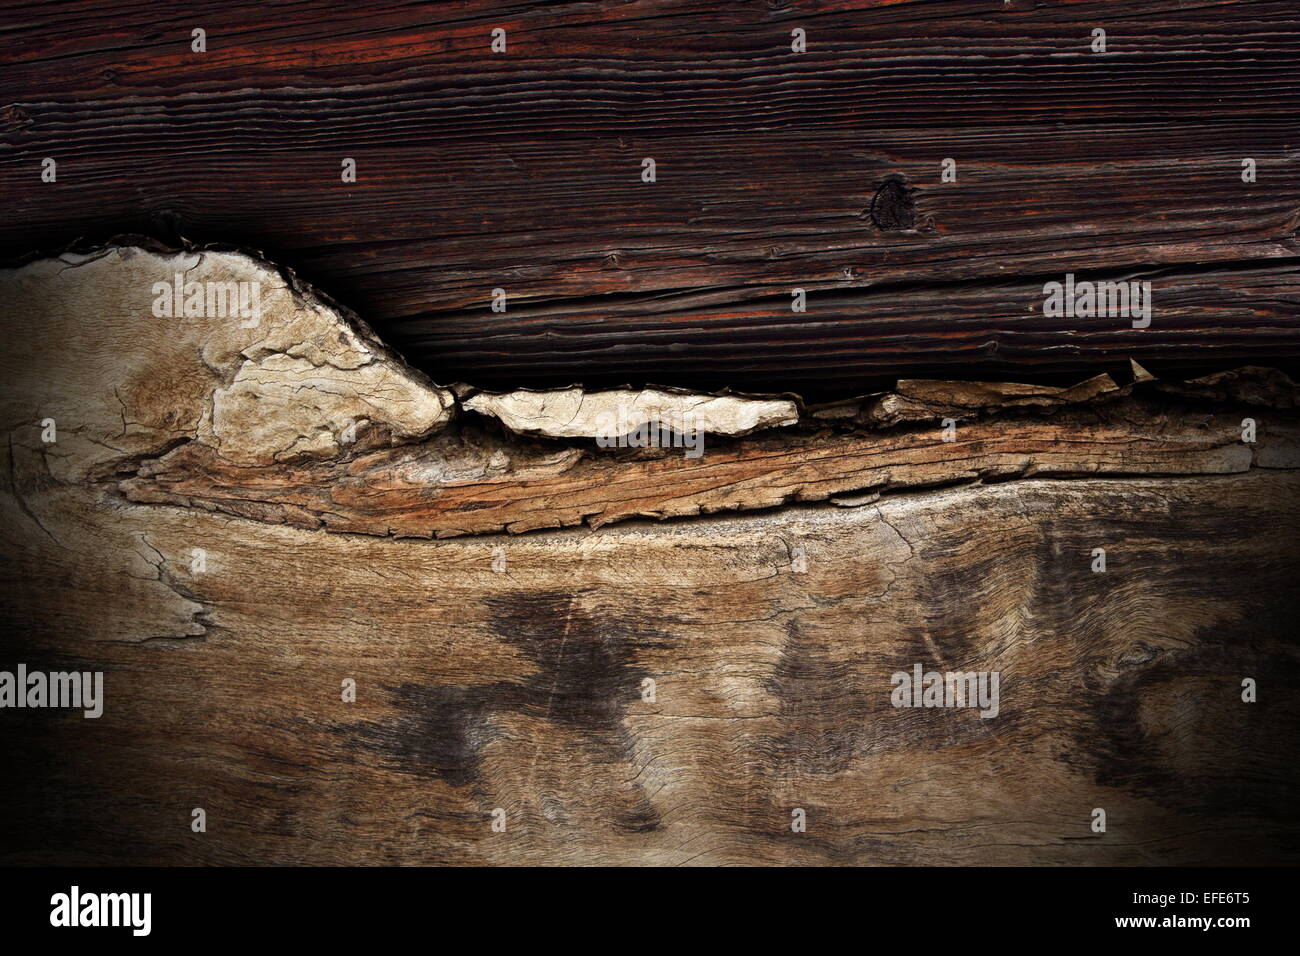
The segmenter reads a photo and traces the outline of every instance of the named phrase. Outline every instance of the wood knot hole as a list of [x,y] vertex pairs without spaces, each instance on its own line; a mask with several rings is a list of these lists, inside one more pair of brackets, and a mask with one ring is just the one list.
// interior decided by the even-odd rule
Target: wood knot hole
[[871,201],[868,212],[871,220],[879,230],[911,228],[915,225],[917,218],[914,196],[916,190],[907,184],[906,178],[898,174],[891,174],[878,187]]

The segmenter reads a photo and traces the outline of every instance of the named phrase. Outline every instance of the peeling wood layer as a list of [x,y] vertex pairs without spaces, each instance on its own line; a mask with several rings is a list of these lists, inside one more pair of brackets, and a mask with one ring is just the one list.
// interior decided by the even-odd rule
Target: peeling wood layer
[[757,430],[794,424],[799,416],[796,403],[790,400],[741,398],[734,396],[714,396],[652,389],[591,392],[576,388],[546,391],[521,390],[505,394],[477,394],[465,400],[464,408],[498,418],[515,433],[556,438],[599,438],[612,439],[645,425],[662,423],[715,435],[741,436]]
[[963,426],[951,443],[936,429],[870,434],[804,433],[797,437],[759,438],[708,449],[697,461],[669,448],[619,458],[585,449],[513,448],[474,432],[414,447],[360,455],[343,461],[304,463],[298,467],[244,468],[223,461],[204,445],[187,444],[150,463],[118,486],[129,500],[204,508],[301,527],[415,537],[526,531],[585,523],[595,527],[632,517],[666,518],[767,508],[867,491],[889,492],[963,482],[992,482],[1018,477],[1170,474],[1205,475],[1242,473],[1254,466],[1300,467],[1300,422],[1292,418],[1272,421],[1254,449],[1241,441],[1241,413],[1212,415],[1155,403],[1130,401],[1044,421],[1000,419]]
[[[359,321],[285,279],[269,265],[236,253],[165,254],[128,246],[91,257],[41,261],[11,273],[15,307],[53,335],[77,333],[41,370],[18,349],[9,366],[12,402],[31,416],[62,418],[74,453],[58,460],[68,475],[119,479],[118,489],[128,500],[202,508],[299,527],[400,536],[448,536],[604,524],[632,517],[680,517],[962,482],[1051,475],[1230,474],[1256,466],[1295,467],[1300,455],[1295,386],[1279,373],[1250,369],[1186,384],[1158,382],[1138,366],[1128,387],[1103,374],[1073,387],[904,380],[891,392],[801,411],[796,401],[655,391],[477,393],[465,386],[435,387],[372,339]],[[179,284],[193,282],[257,283],[264,303],[254,327],[237,318],[158,317],[152,290]],[[703,434],[695,455],[674,447],[605,447],[605,439],[651,423],[679,428],[686,422]],[[1250,443],[1242,440],[1244,396],[1273,409]],[[101,304],[101,316],[84,328],[71,288]],[[64,375],[94,401],[74,406]],[[146,350],[134,346],[143,329],[152,339]],[[1199,399],[1221,397],[1211,415]],[[500,419],[506,429],[493,429],[481,416]]]
[[[0,273],[7,313],[31,321],[40,334],[12,336],[3,358],[6,381],[4,398],[10,417],[51,417],[67,426],[56,462],[72,476],[92,476],[125,458],[150,455],[179,442],[200,441],[233,462],[251,465],[338,453],[344,432],[359,426],[398,442],[430,435],[449,419],[455,398],[388,352],[356,317],[289,284],[276,268],[244,255],[205,251],[165,253],[127,246],[39,261]],[[230,307],[230,286],[254,291],[246,317]]]

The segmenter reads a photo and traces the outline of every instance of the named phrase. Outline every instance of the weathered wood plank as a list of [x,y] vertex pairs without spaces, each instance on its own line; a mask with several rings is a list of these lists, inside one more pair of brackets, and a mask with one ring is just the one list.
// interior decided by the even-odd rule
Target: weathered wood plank
[[[440,381],[471,381],[482,387],[659,383],[694,388],[845,390],[895,374],[1061,373],[1138,358],[1161,370],[1300,358],[1296,319],[1296,113],[1300,21],[1290,3],[1254,2],[1189,5],[1163,1],[1135,4],[871,3],[822,6],[670,3],[528,5],[507,11],[476,3],[376,13],[311,2],[275,9],[237,2],[204,12],[208,52],[189,51],[196,15],[180,4],[79,4],[52,18],[29,5],[9,4],[8,67],[0,77],[0,183],[10,215],[0,233],[0,255],[125,231],[231,241],[266,249],[366,315],[389,342]],[[1042,283],[1067,271],[1152,277],[1158,302],[1153,327],[1045,321],[1037,311]],[[867,210],[886,177],[901,176],[914,188],[915,229],[877,228]],[[59,158],[59,182],[39,182],[42,157]],[[809,312],[790,313],[789,290],[809,290]],[[489,29],[507,29],[508,53],[491,54]],[[342,157],[358,160],[358,182],[339,182]],[[808,29],[808,53],[789,51],[794,26]],[[1105,55],[1088,49],[1095,26],[1109,30]],[[510,293],[507,313],[489,311],[492,288]],[[641,182],[641,160],[657,160],[658,182]],[[957,160],[957,182],[940,182],[942,159]],[[1241,182],[1244,157],[1257,160],[1258,181]]]
[[[574,432],[578,407],[551,396],[570,430],[560,442],[505,437],[490,410],[504,404],[485,395],[465,400],[429,384],[309,289],[288,287],[275,269],[235,253],[120,250],[37,263],[17,273],[10,306],[66,345],[49,355],[47,340],[22,337],[6,364],[16,415],[95,424],[99,439],[76,435],[78,454],[62,459],[57,471],[73,480],[116,478],[129,500],[200,507],[310,528],[404,536],[438,536],[602,524],[637,516],[676,517],[958,482],[1042,475],[1236,473],[1263,461],[1274,467],[1300,465],[1300,431],[1290,415],[1266,416],[1250,444],[1241,441],[1243,417],[1253,414],[1249,401],[1185,402],[1155,380],[1121,388],[1104,375],[1073,390],[958,389],[944,384],[906,382],[895,392],[800,414],[794,403],[724,397],[691,408],[721,406],[708,425],[684,418],[674,424],[694,435],[694,453],[675,448],[601,448],[597,431]],[[210,316],[160,318],[154,314],[156,282],[168,288],[178,273],[190,282],[258,283],[262,313],[254,327]],[[1265,412],[1295,405],[1296,388],[1259,380]],[[142,322],[168,332],[146,349],[135,344]],[[517,432],[531,433],[525,407],[505,419]],[[763,408],[768,429],[753,431],[761,419],[736,414],[738,408]],[[589,395],[588,428],[600,419],[601,396]],[[652,404],[657,421],[672,410],[669,394]],[[76,302],[98,302],[100,312],[87,322]],[[640,418],[607,432],[614,440],[639,424]],[[1232,389],[1248,398],[1248,382]]]
[[[401,541],[272,527],[195,511],[133,506],[60,487],[24,496],[54,541],[5,504],[3,580],[9,611],[31,622],[17,633],[6,614],[6,655],[107,671],[106,712],[97,722],[33,711],[5,713],[20,773],[0,793],[5,819],[25,821],[6,841],[5,862],[324,863],[653,863],[1062,864],[1295,863],[1300,854],[1292,749],[1296,731],[1295,546],[1300,527],[1295,473],[1257,472],[1213,480],[1154,478],[1021,481],[881,500],[878,506],[448,542]],[[892,708],[890,675],[918,664],[940,670],[997,670],[1002,676],[1000,714]],[[1242,677],[1259,679],[1260,704],[1239,701]],[[190,809],[207,809],[208,833],[190,833]],[[208,549],[208,571],[189,573],[192,548]],[[1090,571],[1092,548],[1108,549],[1108,573]],[[790,832],[792,809],[808,811],[807,833]],[[356,704],[340,702],[342,679],[358,681]],[[1107,833],[1089,830],[1096,807],[1107,810]],[[506,833],[491,830],[496,807],[507,811]],[[504,548],[508,570],[493,574],[494,549]],[[803,547],[807,572],[793,571],[794,548]],[[644,679],[656,680],[655,702],[642,700]]]
[[[530,493],[556,511],[568,500],[621,502],[623,480],[657,501],[715,493],[761,508],[772,487],[814,488],[836,467],[869,490],[885,471],[898,493],[684,520],[436,541],[283,526],[213,510],[323,468],[320,490],[345,506],[348,475],[331,468],[417,450],[403,505],[466,481],[463,388],[445,398],[345,314],[270,269],[237,256],[136,250],[0,273],[0,293],[24,316],[0,369],[0,666],[105,671],[104,715],[94,721],[56,710],[0,710],[5,748],[20,769],[0,789],[4,863],[1222,864],[1300,861],[1294,744],[1300,721],[1296,632],[1300,475],[1292,440],[1300,412],[1290,381],[1256,371],[1181,386],[1140,375],[1137,389],[1097,379],[1072,390],[905,381],[891,394],[805,410],[802,422],[707,446],[697,465],[750,477],[712,492],[662,460],[582,448],[586,468],[509,487],[502,508]],[[161,320],[150,311],[151,280],[183,264],[192,279],[263,277],[265,312],[256,328],[203,316]],[[922,670],[999,674],[997,710],[895,707],[893,674]],[[225,468],[226,486],[193,508],[130,501],[120,480],[160,460],[175,480],[203,482]],[[549,447],[562,466],[578,439],[522,439],[485,420],[475,427],[488,461]],[[218,407],[223,395],[275,395],[295,387],[298,400]],[[993,483],[925,488],[958,470]],[[934,418],[953,417],[958,441],[935,440]],[[207,832],[191,831],[193,808],[207,811]],[[1242,439],[1243,416],[1257,420],[1257,442]],[[1257,681],[1258,702],[1242,701],[1243,679]],[[364,419],[355,444],[336,435]]]

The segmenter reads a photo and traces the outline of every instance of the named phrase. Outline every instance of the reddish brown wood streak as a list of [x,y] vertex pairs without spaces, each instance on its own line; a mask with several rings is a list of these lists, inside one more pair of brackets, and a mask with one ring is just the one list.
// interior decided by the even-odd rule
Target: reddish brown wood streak
[[[788,503],[824,501],[838,494],[905,490],[986,479],[993,481],[1028,475],[1224,474],[1248,470],[1251,458],[1240,443],[1241,408],[1221,412],[1208,421],[1203,412],[1126,399],[1107,406],[1070,410],[1045,421],[1040,416],[965,424],[959,442],[943,443],[936,424],[908,430],[862,434],[807,430],[716,442],[698,461],[668,451],[612,457],[573,446],[565,455],[546,445],[509,444],[512,460],[505,474],[441,481],[427,478],[437,464],[455,463],[469,473],[500,441],[472,426],[422,447],[385,449],[345,460],[239,467],[200,443],[181,446],[119,486],[129,500],[196,507],[305,528],[406,537],[437,537],[557,528],[584,523],[596,527],[638,516],[673,517],[768,508]],[[1300,445],[1293,421],[1277,420],[1260,453],[1292,461]]]

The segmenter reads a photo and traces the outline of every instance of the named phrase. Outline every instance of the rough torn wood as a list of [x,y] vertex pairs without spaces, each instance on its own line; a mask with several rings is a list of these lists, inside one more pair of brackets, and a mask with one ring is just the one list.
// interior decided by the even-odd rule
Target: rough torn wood
[[[207,253],[191,267],[224,278],[261,274],[269,307],[258,330],[151,316],[149,285],[174,257],[136,248],[0,274],[13,346],[1,356],[0,413],[8,435],[0,477],[0,585],[5,656],[106,670],[109,701],[98,722],[29,711],[3,714],[11,752],[28,771],[0,787],[0,817],[28,821],[3,848],[5,862],[308,863],[1295,863],[1300,857],[1293,750],[1300,704],[1285,688],[1296,673],[1300,514],[1296,395],[1289,379],[1255,369],[1192,382],[1094,380],[1069,390],[931,382],[801,411],[798,422],[710,443],[694,463],[672,450],[603,450],[587,439],[525,437],[463,407],[471,388],[439,388],[408,369],[348,315],[271,268],[240,255]],[[1001,672],[1001,715],[892,708],[890,674],[913,666]],[[1259,703],[1240,702],[1242,677],[1260,680]],[[191,807],[207,808],[209,833],[190,833]],[[1090,831],[1092,808],[1107,808],[1108,832]],[[43,418],[57,419],[58,442],[41,441]],[[807,833],[791,832],[793,809],[807,811]],[[357,681],[357,702],[339,700],[345,678]],[[1108,572],[1092,571],[1094,548],[1107,550]],[[1257,442],[1242,442],[1243,418],[1257,422]],[[956,441],[943,441],[943,419],[956,419]],[[506,833],[491,830],[495,809],[505,810]]]
[[496,417],[515,433],[556,438],[597,438],[612,439],[645,425],[669,424],[714,435],[741,436],[760,429],[796,424],[799,417],[795,401],[704,395],[655,389],[587,391],[579,387],[546,391],[520,390],[504,394],[479,393],[468,398],[463,405],[467,410]]

